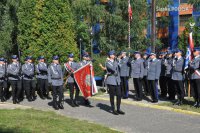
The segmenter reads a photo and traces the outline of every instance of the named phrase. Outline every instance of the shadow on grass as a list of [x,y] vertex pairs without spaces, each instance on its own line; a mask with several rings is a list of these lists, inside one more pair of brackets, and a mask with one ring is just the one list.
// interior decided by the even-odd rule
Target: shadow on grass
[[[19,129],[15,128],[4,128],[0,127],[0,133],[20,133],[21,131]],[[1,124],[1,126],[2,126],[2,125]]]

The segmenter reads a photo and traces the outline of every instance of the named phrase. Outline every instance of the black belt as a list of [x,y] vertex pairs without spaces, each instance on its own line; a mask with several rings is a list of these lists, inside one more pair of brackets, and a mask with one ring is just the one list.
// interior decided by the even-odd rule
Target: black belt
[[1,78],[0,79],[1,80],[5,80],[5,78],[3,77]]

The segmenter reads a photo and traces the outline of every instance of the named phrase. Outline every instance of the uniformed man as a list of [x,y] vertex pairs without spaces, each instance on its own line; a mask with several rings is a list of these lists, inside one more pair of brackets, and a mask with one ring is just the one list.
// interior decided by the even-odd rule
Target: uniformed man
[[163,98],[167,98],[167,81],[165,71],[166,73],[166,65],[165,65],[167,61],[166,56],[165,58],[166,54],[165,52],[161,52],[160,55],[161,67],[161,71],[159,80],[161,93],[161,97]]
[[193,61],[190,62],[191,78],[191,84],[194,90],[194,96],[195,104],[192,106],[199,108],[200,106],[200,73],[199,75],[200,71],[200,48],[195,48],[193,53],[194,57]]
[[146,96],[150,95],[150,92],[148,84],[147,76],[148,62],[150,61],[149,54],[148,53],[144,53],[143,57],[144,63],[144,70],[143,83],[144,92]]
[[151,94],[152,100],[153,103],[157,103],[158,101],[158,89],[156,85],[157,85],[157,82],[159,79],[161,71],[161,64],[160,59],[159,61],[156,57],[156,54],[155,53],[151,53],[150,55],[150,59],[151,59],[148,64],[148,68],[147,77],[150,90]]
[[8,65],[8,67],[7,72],[9,77],[8,78],[9,81],[11,85],[12,89],[12,99],[14,104],[19,103],[19,100],[21,92],[22,87],[21,74],[21,67],[18,61],[18,59],[17,55],[12,55],[12,63]]
[[37,97],[35,93],[36,86],[35,75],[34,76],[35,71],[35,67],[32,61],[32,56],[27,56],[25,59],[26,63],[22,65],[23,83],[23,86],[25,90],[26,94],[26,97],[29,102],[32,101],[36,100],[36,96]]
[[4,58],[0,58],[0,96],[1,102],[7,101],[6,100],[5,94],[7,90],[7,82],[6,75],[6,71],[7,67],[6,69],[5,59]]
[[[67,73],[67,77],[66,81],[70,91],[70,95],[71,105],[73,107],[77,106],[78,107],[79,105],[77,101],[78,101],[79,93],[80,92],[78,87],[73,76],[73,72],[77,70],[78,69],[78,65],[75,61],[74,63],[74,54],[72,53],[68,55],[68,62],[64,64],[65,69]],[[74,98],[74,89],[76,90],[75,99]]]
[[[108,87],[108,91],[110,96],[110,100],[112,111],[113,114],[115,115],[122,114],[126,114],[120,109],[121,101],[121,95],[120,82],[120,78],[119,67],[117,61],[115,59],[115,51],[111,51],[108,53],[109,59],[110,60],[107,60],[106,64],[107,76],[106,83]],[[115,109],[115,105],[114,101],[115,95],[117,98],[117,110]]]
[[171,100],[175,100],[175,94],[176,94],[173,84],[173,80],[171,79],[172,77],[172,71],[173,57],[173,53],[172,51],[168,51],[167,54],[167,61],[165,62],[166,70],[165,74],[166,78],[167,85],[168,99]]
[[126,56],[126,52],[124,51],[122,51],[121,54],[121,59],[119,61],[120,72],[121,84],[121,91],[122,97],[123,99],[127,99],[128,97],[128,81],[130,73],[130,67],[128,65],[129,59],[130,58]]
[[136,93],[136,99],[137,101],[141,101],[142,99],[142,81],[144,74],[144,61],[141,57],[141,53],[136,51],[135,53],[134,51],[135,60],[131,61],[131,76],[133,79],[134,86]]
[[172,79],[174,84],[174,86],[176,89],[178,99],[176,103],[174,104],[179,106],[182,105],[183,99],[184,99],[184,95],[185,95],[183,82],[184,78],[183,76],[184,64],[184,58],[182,56],[183,53],[181,49],[180,51],[179,49],[175,51],[175,57],[173,61],[172,75]]
[[45,99],[45,96],[47,99],[51,99],[51,98],[49,94],[48,78],[48,67],[46,63],[45,64],[45,60],[44,56],[40,56],[39,58],[38,56],[38,64],[36,66],[37,78],[38,88],[40,92],[40,95],[42,99]]
[[[82,57],[84,59],[79,63],[79,67],[82,67],[91,62],[91,59],[88,53],[84,53]],[[90,106],[91,103],[90,103],[89,99],[84,98],[85,105]]]
[[[49,65],[48,70],[48,81],[51,86],[52,86],[53,94],[53,107],[56,111],[57,110],[60,108],[60,109],[64,109],[62,102],[63,98],[64,98],[63,91],[63,73],[61,65],[59,63],[59,58],[57,55],[52,57],[53,60],[51,64]],[[57,102],[57,96],[59,100]]]

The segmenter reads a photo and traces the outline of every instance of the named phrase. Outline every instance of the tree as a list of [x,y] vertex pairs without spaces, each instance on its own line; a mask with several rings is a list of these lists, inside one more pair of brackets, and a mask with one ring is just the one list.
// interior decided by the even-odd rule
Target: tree
[[49,1],[41,0],[30,0],[28,1],[24,0],[20,5],[18,10],[19,28],[18,42],[20,47],[20,50],[23,51],[23,58],[28,55],[33,55],[36,59],[39,55],[43,55],[50,60],[53,55],[58,55],[61,57],[61,61],[65,61],[68,54],[73,52],[75,55],[75,57],[78,57],[78,53],[77,46],[75,40],[75,34],[73,16],[68,0],[47,0]]

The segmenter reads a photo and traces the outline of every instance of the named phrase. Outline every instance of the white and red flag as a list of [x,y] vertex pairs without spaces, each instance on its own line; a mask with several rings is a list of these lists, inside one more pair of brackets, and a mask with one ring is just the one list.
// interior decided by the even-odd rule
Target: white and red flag
[[82,67],[74,72],[74,77],[77,84],[81,92],[86,99],[97,93],[98,93],[98,92],[95,79],[94,76],[94,72],[93,67],[91,63],[88,63],[88,64]]

